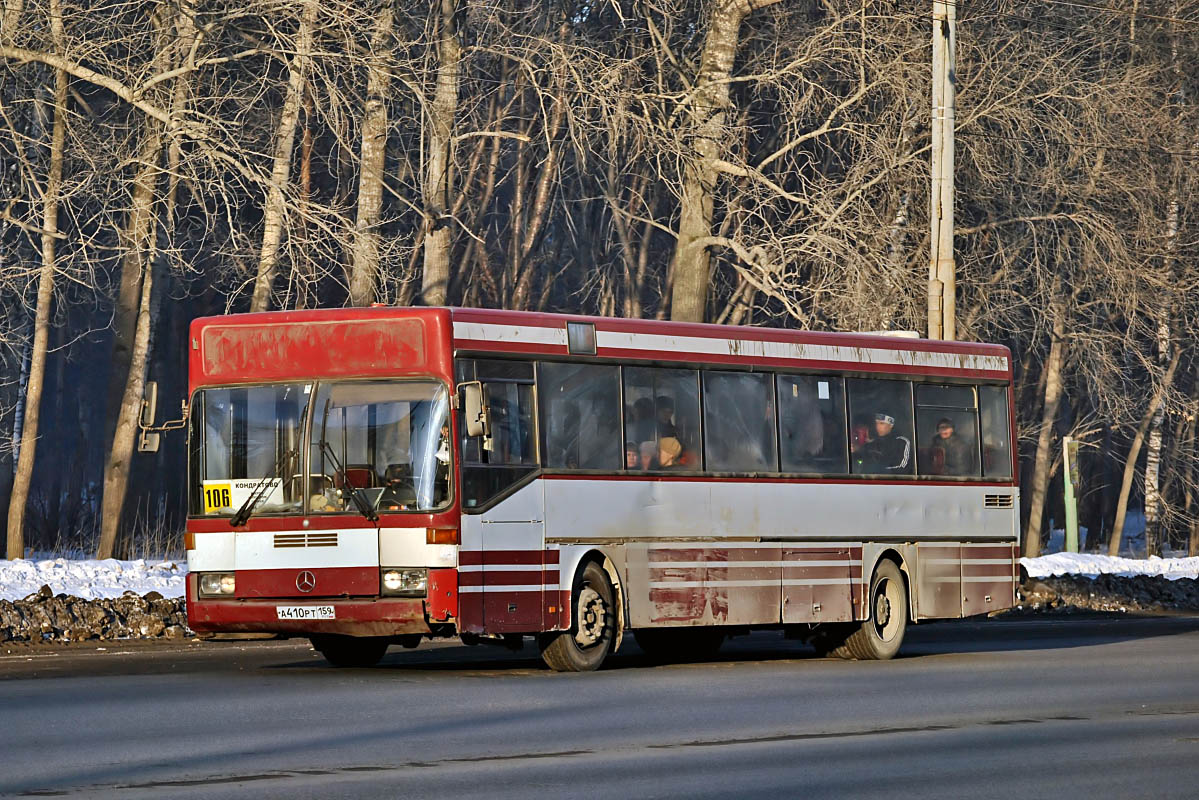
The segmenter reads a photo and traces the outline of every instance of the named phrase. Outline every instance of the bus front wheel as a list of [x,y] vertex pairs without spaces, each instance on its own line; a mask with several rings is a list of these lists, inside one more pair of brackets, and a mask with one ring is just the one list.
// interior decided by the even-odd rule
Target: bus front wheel
[[877,566],[871,581],[868,599],[868,618],[847,637],[842,645],[831,652],[844,659],[864,660],[885,660],[894,657],[900,648],[906,630],[908,601],[907,592],[900,569],[892,560],[882,560]]
[[341,635],[320,635],[311,637],[312,646],[334,667],[370,667],[376,665],[385,654],[389,644],[389,639],[381,637],[357,637]]
[[561,672],[574,672],[593,671],[601,665],[611,650],[616,639],[617,611],[615,604],[615,592],[607,575],[600,565],[590,561],[575,578],[572,594],[572,625],[570,630],[545,634],[538,639],[543,660],[551,669]]

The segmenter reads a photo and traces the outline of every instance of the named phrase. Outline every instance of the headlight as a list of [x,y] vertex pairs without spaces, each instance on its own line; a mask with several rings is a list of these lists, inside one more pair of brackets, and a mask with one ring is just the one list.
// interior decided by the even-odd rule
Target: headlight
[[422,568],[386,568],[381,571],[382,593],[387,595],[410,596],[425,596],[427,587],[427,570]]
[[199,578],[200,595],[233,595],[235,591],[235,575],[231,573],[202,573]]

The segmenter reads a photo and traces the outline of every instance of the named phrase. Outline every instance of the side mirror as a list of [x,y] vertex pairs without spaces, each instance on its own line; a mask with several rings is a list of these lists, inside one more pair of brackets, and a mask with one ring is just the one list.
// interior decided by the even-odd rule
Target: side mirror
[[157,385],[156,381],[148,381],[145,386],[143,399],[142,400],[140,425],[144,428],[152,427],[156,417]]
[[160,442],[161,434],[143,431],[139,437],[138,446],[138,452],[146,452],[153,453],[158,451]]
[[482,384],[476,381],[461,385],[466,431],[469,436],[474,437],[482,436],[487,438],[490,434],[490,423],[489,410],[485,404]]

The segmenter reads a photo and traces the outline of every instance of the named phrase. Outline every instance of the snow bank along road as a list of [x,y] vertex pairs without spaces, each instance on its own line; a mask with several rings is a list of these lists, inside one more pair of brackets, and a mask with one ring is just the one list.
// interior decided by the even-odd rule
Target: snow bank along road
[[[0,600],[20,600],[39,591],[43,585],[49,586],[53,594],[63,593],[87,600],[119,597],[129,590],[141,596],[154,590],[166,598],[183,597],[187,571],[186,562],[171,560],[74,560],[62,558],[0,560]],[[1058,553],[1033,559],[1021,559],[1021,563],[1031,577],[1071,574],[1088,576],[1111,574],[1123,576],[1148,575],[1174,580],[1181,578],[1199,578],[1199,558],[1133,559],[1087,554]]]
[[68,647],[51,654],[0,657],[0,795],[157,798],[284,797],[294,800],[331,797],[586,798],[700,797],[1075,798],[1195,798],[1199,779],[1199,618],[966,620],[916,626],[897,661],[856,663],[814,658],[810,649],[766,633],[735,640],[714,662],[652,667],[627,643],[610,668],[595,674],[557,674],[541,669],[533,653],[438,645],[390,653],[380,668],[335,671],[302,644],[286,642],[140,644]]

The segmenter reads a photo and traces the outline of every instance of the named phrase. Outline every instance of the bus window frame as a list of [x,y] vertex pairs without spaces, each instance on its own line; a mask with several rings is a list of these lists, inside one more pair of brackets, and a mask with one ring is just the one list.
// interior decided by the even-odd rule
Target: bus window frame
[[[505,383],[532,386],[532,436],[535,462],[526,474],[514,481],[482,503],[474,506],[466,506],[464,497],[459,504],[460,514],[475,515],[484,513],[543,475],[545,470],[542,464],[542,431],[537,366],[540,359],[483,352],[453,352],[451,372],[454,378],[453,397],[459,398],[459,388],[461,384],[478,381],[481,385],[491,383]],[[482,379],[478,378],[477,364],[479,360],[513,362],[527,364],[531,367],[532,379],[506,378]],[[458,418],[462,412],[460,401],[454,400],[452,431],[455,449],[459,451],[459,457],[455,460],[456,468],[461,476],[468,466],[504,468],[512,469],[522,465],[500,464],[495,465],[474,461],[468,462],[462,451],[461,445],[465,432],[458,424]],[[470,361],[472,374],[459,381],[458,365]],[[579,359],[579,363],[591,363],[584,359]],[[465,478],[460,476],[460,481],[464,484]]]
[[[781,471],[781,457],[779,453],[777,376],[836,377],[844,381],[852,378],[907,381],[909,385],[913,414],[912,425],[915,430],[916,386],[920,384],[955,385],[973,387],[988,386],[1005,388],[1008,395],[1009,444],[1015,447],[1015,427],[1012,409],[1013,383],[1009,380],[889,372],[870,369],[860,371],[811,368],[746,366],[690,361],[674,361],[657,359],[635,360],[569,355],[546,354],[514,355],[472,350],[453,353],[454,364],[462,360],[494,360],[517,361],[537,365],[543,362],[589,364],[617,366],[620,378],[621,435],[623,444],[626,406],[624,368],[629,366],[695,370],[699,371],[700,429],[701,442],[706,440],[707,433],[704,422],[704,390],[702,373],[706,371],[767,373],[773,377],[775,406],[776,472],[712,472],[707,469],[706,459],[701,456],[701,468],[697,470],[653,470],[644,472],[621,469],[616,471],[561,468],[548,469],[541,464],[542,426],[538,381],[539,373],[534,369],[535,420],[538,454],[538,467],[535,473],[522,479],[484,505],[462,509],[462,513],[481,513],[538,477],[547,474],[558,475],[634,478],[641,475],[657,480],[664,478],[714,478],[718,480],[768,480],[799,483],[830,482],[848,483],[863,482],[967,484],[985,486],[1018,486],[1018,467],[1013,457],[1012,476],[1005,478],[919,474],[918,463],[911,474],[895,475],[871,475],[847,473],[798,473]],[[849,410],[848,387],[843,385],[845,396],[843,406],[846,428],[845,446],[847,460],[851,457],[848,432]]]
[[[435,382],[446,388],[451,402],[451,437],[455,437],[457,424],[453,399],[456,388],[440,376],[428,373],[387,377],[286,379],[262,382],[247,382],[198,386],[191,392],[189,408],[199,410],[201,431],[206,422],[204,404],[196,402],[199,392],[211,390],[245,389],[301,383],[310,383],[311,394],[300,429],[300,468],[302,476],[311,476],[311,438],[316,406],[315,400],[323,382],[336,384],[363,382],[385,383],[408,382]],[[436,508],[427,510],[389,511],[380,514],[381,518],[392,515],[424,515],[445,513],[452,510],[457,502],[457,483],[455,472],[460,460],[451,447],[451,467],[449,471],[449,486],[446,502]],[[195,462],[200,456],[192,447],[193,424],[188,424],[188,449],[187,494],[188,506],[186,520],[224,520],[230,518],[225,515],[200,514],[193,511],[193,467],[199,467],[202,462]],[[301,511],[267,512],[255,511],[252,518],[335,518],[348,515],[357,516],[356,509],[348,508],[335,512],[312,512],[305,502]]]

